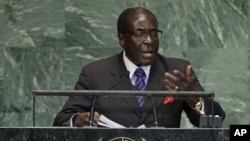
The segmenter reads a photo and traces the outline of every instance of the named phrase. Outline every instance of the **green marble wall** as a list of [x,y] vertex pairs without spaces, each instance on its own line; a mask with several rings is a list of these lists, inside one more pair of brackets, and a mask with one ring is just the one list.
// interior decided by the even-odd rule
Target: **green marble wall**
[[[142,6],[151,10],[158,17],[159,23],[159,28],[164,31],[160,43],[160,53],[170,57],[178,57],[190,60],[202,84],[207,91],[214,91],[216,95],[215,99],[220,102],[226,112],[226,118],[222,126],[228,128],[230,124],[250,124],[250,87],[249,83],[250,77],[249,21],[249,0],[157,0],[157,1],[145,0],[72,0],[0,0],[0,7],[0,122],[0,126],[15,127],[32,126],[32,90],[39,89],[51,90],[55,89],[68,90],[73,89],[75,83],[77,79],[82,66],[88,63],[111,55],[121,51],[117,41],[116,24],[117,18],[121,11],[128,7],[135,6]],[[37,97],[36,116],[36,126],[51,126],[54,118],[66,99],[66,97]],[[192,127],[183,114],[182,127],[185,128]]]

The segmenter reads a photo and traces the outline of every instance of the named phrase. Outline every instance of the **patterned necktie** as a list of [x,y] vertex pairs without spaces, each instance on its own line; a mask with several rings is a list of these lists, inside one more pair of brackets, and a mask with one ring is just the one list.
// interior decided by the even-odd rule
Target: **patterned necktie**
[[[136,76],[135,87],[138,89],[136,90],[141,90],[141,91],[145,90],[146,85],[145,84],[144,80],[143,79],[146,75],[142,68],[137,68],[134,74]],[[139,104],[139,106],[141,109],[144,103],[144,97],[142,96],[137,96],[137,100]]]

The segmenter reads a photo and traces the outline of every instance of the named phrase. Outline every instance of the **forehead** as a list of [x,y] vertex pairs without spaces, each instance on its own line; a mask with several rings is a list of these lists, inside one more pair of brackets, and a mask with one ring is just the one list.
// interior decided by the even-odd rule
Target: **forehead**
[[130,27],[131,28],[135,29],[140,28],[157,28],[157,22],[154,16],[147,12],[141,10],[137,10],[136,12],[135,10],[128,20]]

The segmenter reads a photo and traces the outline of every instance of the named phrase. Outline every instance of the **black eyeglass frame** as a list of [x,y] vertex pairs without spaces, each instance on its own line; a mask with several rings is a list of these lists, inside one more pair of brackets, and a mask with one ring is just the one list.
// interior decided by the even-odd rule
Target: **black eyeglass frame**
[[[162,31],[157,29],[152,29],[154,30],[148,30],[150,31],[143,30],[129,31],[125,31],[122,33],[127,33],[131,34],[138,39],[143,39],[143,40],[147,38],[148,34],[151,38],[156,39],[160,39],[160,38],[162,35]],[[140,33],[141,32],[143,33]]]

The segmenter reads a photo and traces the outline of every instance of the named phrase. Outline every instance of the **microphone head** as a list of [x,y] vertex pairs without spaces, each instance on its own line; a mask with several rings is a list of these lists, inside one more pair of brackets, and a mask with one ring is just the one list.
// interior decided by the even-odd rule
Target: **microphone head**
[[127,71],[121,70],[120,73],[120,80],[119,81],[115,83],[106,90],[110,90],[117,86],[124,78],[129,78],[129,71],[125,70]]
[[120,76],[122,78],[129,78],[129,76],[130,72],[126,70],[122,70],[124,71],[121,71]]

